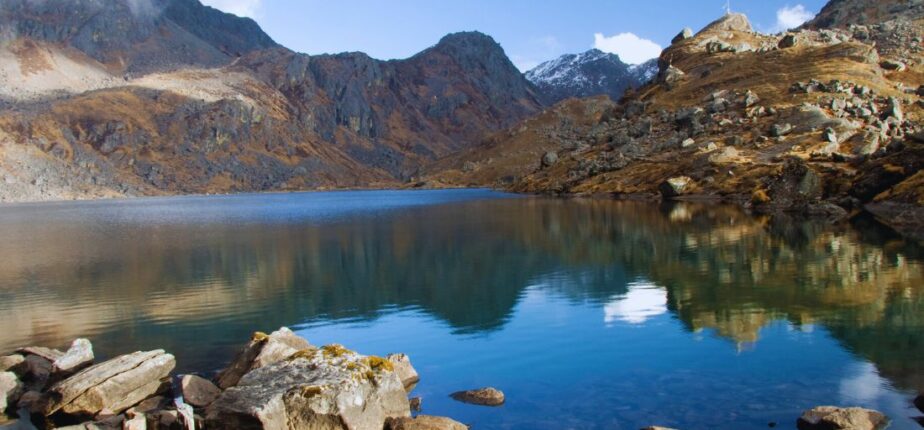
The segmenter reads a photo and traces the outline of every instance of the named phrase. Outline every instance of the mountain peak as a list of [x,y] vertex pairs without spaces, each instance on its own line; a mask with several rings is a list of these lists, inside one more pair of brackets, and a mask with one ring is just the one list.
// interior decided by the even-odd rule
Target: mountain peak
[[911,20],[924,18],[924,4],[920,1],[896,0],[830,0],[822,9],[815,18],[805,24],[806,28],[814,29],[825,28],[845,28],[852,24],[866,25],[880,23],[901,17]]
[[[541,90],[547,102],[552,103],[568,98],[576,97],[580,98],[601,95],[608,95],[613,99],[619,99],[627,88],[641,86],[653,76],[651,72],[651,61],[643,65],[631,66],[621,61],[618,55],[604,52],[598,49],[592,49],[579,54],[566,54],[556,59],[545,62],[526,73],[526,77]],[[655,71],[658,64],[654,63]]]

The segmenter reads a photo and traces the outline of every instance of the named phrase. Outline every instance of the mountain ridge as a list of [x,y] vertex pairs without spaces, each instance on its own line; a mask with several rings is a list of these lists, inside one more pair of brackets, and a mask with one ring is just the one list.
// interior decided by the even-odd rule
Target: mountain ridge
[[579,54],[565,54],[555,59],[544,62],[524,74],[542,92],[546,103],[553,104],[568,98],[581,98],[602,95],[608,95],[611,99],[618,100],[627,89],[639,87],[651,80],[657,72],[657,60],[653,59],[637,65],[626,64],[615,54],[603,52],[597,49],[592,49]]

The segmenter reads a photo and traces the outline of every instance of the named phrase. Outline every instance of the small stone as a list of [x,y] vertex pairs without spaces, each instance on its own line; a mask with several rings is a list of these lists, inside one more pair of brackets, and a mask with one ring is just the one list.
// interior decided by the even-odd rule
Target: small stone
[[463,164],[462,168],[463,172],[468,173],[474,172],[477,169],[477,165],[473,162],[469,161],[467,161]]
[[385,427],[386,430],[468,430],[469,427],[450,418],[424,415],[420,415],[415,418],[407,417],[390,418],[386,420]]
[[883,69],[897,72],[901,72],[906,71],[907,67],[905,63],[899,61],[889,60],[885,60],[880,63],[880,67]]
[[456,400],[465,403],[487,406],[500,406],[506,401],[503,392],[491,387],[487,387],[479,389],[464,391],[460,391],[452,394],[451,397]]
[[557,153],[553,152],[546,152],[541,159],[541,163],[543,167],[550,167],[554,165],[558,162],[558,157]]
[[760,102],[760,98],[752,91],[748,90],[744,96],[743,103],[746,108],[753,106]]
[[797,41],[796,35],[791,33],[785,35],[779,42],[777,46],[781,49],[785,49],[793,47],[796,45]]
[[719,164],[730,163],[736,161],[739,155],[737,150],[733,147],[725,147],[719,151],[709,156],[709,162]]
[[705,149],[708,152],[712,152],[717,150],[719,148],[718,147],[715,142],[710,142],[706,144]]
[[210,381],[201,377],[194,375],[184,375],[180,380],[180,389],[185,402],[195,407],[204,408],[213,402],[221,394],[221,390]]
[[884,119],[889,118],[895,118],[899,123],[904,121],[904,116],[901,101],[894,97],[890,97],[885,111],[883,113]]
[[781,124],[776,124],[771,127],[770,132],[770,137],[781,137],[786,135],[792,132],[793,128],[791,124],[787,123]]
[[672,89],[675,85],[684,79],[685,72],[674,66],[669,66],[662,75],[662,81],[668,89]]
[[695,145],[695,140],[691,138],[687,138],[681,143],[681,147],[683,148],[687,148]]
[[875,430],[883,428],[888,424],[888,418],[880,412],[856,407],[844,408],[829,406],[820,406],[804,412],[797,422],[798,430]]
[[824,140],[829,143],[838,143],[837,135],[835,130],[834,129],[829,127],[824,130],[823,136]]
[[409,401],[410,409],[415,412],[420,412],[422,409],[422,397],[417,396],[419,397],[414,397],[409,399]]
[[393,365],[394,369],[405,388],[409,393],[420,380],[418,373],[412,365],[409,357],[405,354],[391,354],[386,357]]

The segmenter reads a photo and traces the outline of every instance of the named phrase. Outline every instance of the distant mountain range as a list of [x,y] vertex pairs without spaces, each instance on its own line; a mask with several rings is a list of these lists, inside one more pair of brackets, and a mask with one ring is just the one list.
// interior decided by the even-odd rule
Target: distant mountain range
[[580,54],[567,54],[555,59],[543,63],[525,74],[528,79],[539,88],[546,102],[553,103],[569,98],[580,98],[601,95],[607,95],[614,100],[618,100],[629,87],[637,88],[651,81],[658,74],[658,63],[656,58],[638,65],[629,65],[621,61],[618,55],[603,52],[597,49],[593,49]]

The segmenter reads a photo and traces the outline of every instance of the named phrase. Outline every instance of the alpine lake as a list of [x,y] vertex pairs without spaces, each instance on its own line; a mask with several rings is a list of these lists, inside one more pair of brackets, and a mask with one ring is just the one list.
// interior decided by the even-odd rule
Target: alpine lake
[[[683,203],[661,204],[516,196],[487,190],[361,191],[162,198],[2,205],[0,216],[0,355],[27,344],[62,348],[79,336],[92,340],[98,360],[137,350],[164,349],[177,356],[177,371],[213,376],[255,332],[289,327],[316,345],[339,343],[364,354],[408,353],[422,380],[411,396],[422,396],[424,413],[451,417],[480,429],[635,429],[655,424],[688,430],[793,428],[800,412],[818,405],[861,406],[882,411],[892,419],[891,429],[920,429],[911,399],[924,390],[924,245],[865,219],[835,226],[821,220],[752,216],[730,206]],[[507,404],[496,408],[460,404],[448,396],[456,390],[494,386],[506,392]]]

